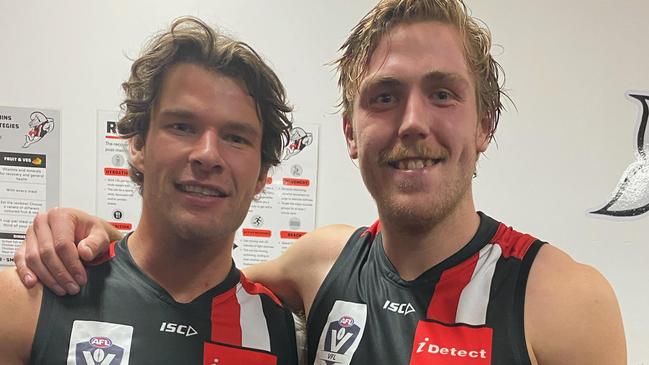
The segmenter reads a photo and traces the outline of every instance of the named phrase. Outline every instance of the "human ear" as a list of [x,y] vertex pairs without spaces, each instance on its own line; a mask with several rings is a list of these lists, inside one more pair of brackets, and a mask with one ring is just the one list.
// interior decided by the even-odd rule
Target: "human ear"
[[350,158],[354,159],[358,159],[358,151],[355,134],[354,133],[352,122],[348,117],[343,117],[343,129]]
[[493,124],[491,116],[485,114],[478,123],[476,137],[476,148],[478,153],[482,153],[486,151],[489,145],[491,138],[492,126]]
[[130,159],[130,164],[138,170],[139,172],[144,173],[144,141],[142,137],[137,135],[129,138],[128,143]]
[[255,188],[255,195],[261,193],[265,186],[266,185],[269,168],[268,166],[266,167],[261,167],[260,172]]

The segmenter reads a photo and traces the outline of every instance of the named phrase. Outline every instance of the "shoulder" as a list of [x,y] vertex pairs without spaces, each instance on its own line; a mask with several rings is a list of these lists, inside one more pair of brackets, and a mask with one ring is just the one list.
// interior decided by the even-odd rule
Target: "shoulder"
[[304,235],[290,245],[288,249],[276,259],[260,264],[249,267],[244,270],[247,277],[255,281],[263,283],[274,292],[294,311],[308,311],[318,289],[339,255],[345,244],[354,231],[354,227],[343,225],[330,225],[315,230]]
[[591,266],[578,263],[563,251],[551,245],[543,245],[532,265],[526,291],[525,312],[525,329],[527,340],[538,363],[542,365],[569,364],[626,364],[626,348],[620,311],[613,289],[604,276]]
[[10,268],[0,271],[0,307],[0,343],[0,364],[20,364],[28,361],[39,315],[42,293],[42,287],[39,283],[32,289],[25,288],[20,280],[15,268]]

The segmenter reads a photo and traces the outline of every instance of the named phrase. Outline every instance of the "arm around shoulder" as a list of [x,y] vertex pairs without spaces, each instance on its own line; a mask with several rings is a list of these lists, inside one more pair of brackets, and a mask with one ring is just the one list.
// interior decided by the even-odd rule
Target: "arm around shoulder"
[[320,286],[342,250],[347,241],[354,231],[353,227],[345,225],[330,225],[315,230],[306,234],[296,241],[279,257],[273,260],[247,268],[244,273],[252,280],[262,283],[274,292],[295,312],[308,311]]
[[0,364],[6,365],[23,364],[29,363],[31,349],[39,314],[42,295],[42,286],[38,284],[35,288],[28,289],[23,286],[14,267],[0,271],[0,314],[0,350]]
[[525,313],[525,333],[533,356],[539,365],[598,365],[626,365],[626,343],[620,310],[614,291],[608,282],[596,269],[576,262],[558,248],[544,244],[532,266],[526,292]]

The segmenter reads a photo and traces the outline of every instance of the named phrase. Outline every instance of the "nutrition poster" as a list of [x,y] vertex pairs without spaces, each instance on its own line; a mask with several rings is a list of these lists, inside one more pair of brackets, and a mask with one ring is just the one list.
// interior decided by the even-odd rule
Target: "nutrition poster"
[[36,108],[0,107],[0,265],[12,265],[14,252],[24,239],[26,230],[37,213],[58,205],[60,200],[60,158],[61,128],[59,111]]

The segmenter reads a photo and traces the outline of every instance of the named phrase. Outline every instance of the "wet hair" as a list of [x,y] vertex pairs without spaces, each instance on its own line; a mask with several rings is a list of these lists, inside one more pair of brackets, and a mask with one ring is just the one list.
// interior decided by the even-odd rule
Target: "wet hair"
[[[243,42],[235,40],[219,32],[198,19],[191,17],[183,17],[174,21],[169,30],[155,36],[145,47],[140,57],[133,62],[129,79],[121,85],[127,97],[121,105],[124,114],[118,124],[118,131],[125,138],[139,137],[139,142],[144,143],[149,127],[153,108],[159,98],[166,71],[176,64],[186,63],[198,65],[206,69],[241,81],[255,102],[258,115],[263,127],[261,154],[262,167],[267,168],[279,164],[282,151],[289,141],[289,133],[292,123],[290,116],[292,109],[287,102],[284,87],[275,73],[250,46]],[[131,165],[130,174],[134,182],[142,187],[144,174]]]
[[507,97],[499,80],[499,74],[503,73],[501,66],[495,61],[490,52],[491,46],[491,33],[484,24],[471,16],[462,0],[382,0],[352,29],[351,34],[340,49],[342,56],[334,62],[339,72],[339,85],[342,90],[341,108],[345,117],[351,118],[354,100],[358,93],[361,81],[366,74],[371,57],[382,37],[391,31],[396,25],[424,21],[437,21],[454,26],[459,32],[463,40],[465,58],[476,85],[476,96],[480,118],[487,117],[491,123],[489,137],[493,138],[503,106],[501,102],[501,96]]

